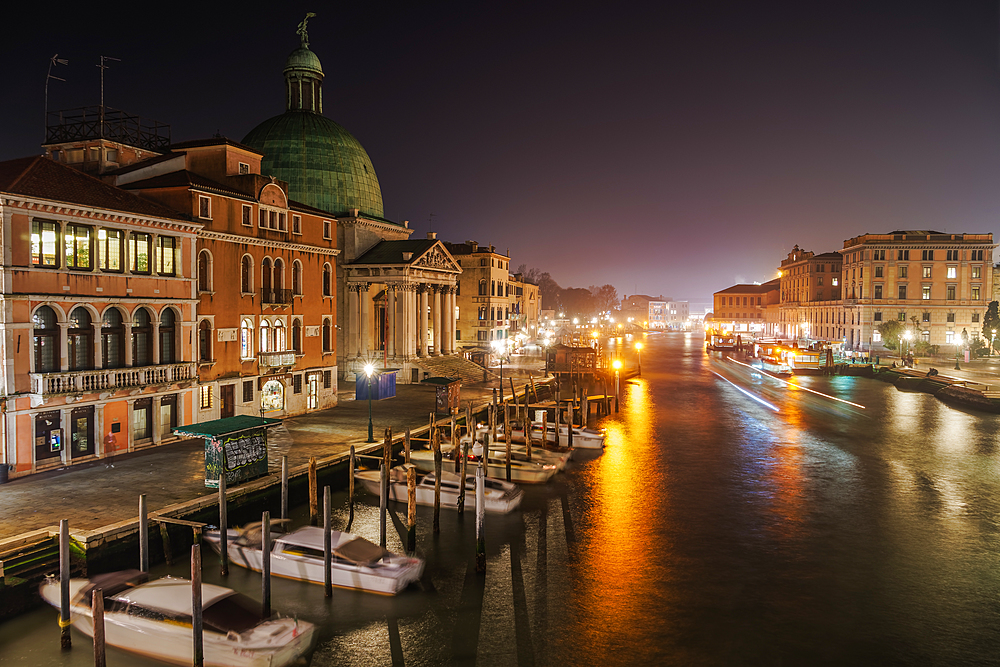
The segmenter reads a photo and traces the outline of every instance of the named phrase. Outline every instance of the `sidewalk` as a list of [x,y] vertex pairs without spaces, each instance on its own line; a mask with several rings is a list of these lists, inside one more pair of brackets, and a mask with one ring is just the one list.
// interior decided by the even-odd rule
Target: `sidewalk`
[[[947,377],[985,384],[995,384],[1000,385],[1000,357],[994,357],[974,359],[967,362],[959,360],[959,370],[955,369],[955,358],[937,357],[923,357],[917,358],[913,370],[926,372],[933,368],[937,369],[941,377]],[[901,361],[896,357],[884,357],[879,360],[882,367],[891,366],[894,361],[900,367]]]
[[[136,517],[138,494],[146,493],[148,511],[152,514],[164,507],[217,493],[204,485],[204,445],[202,440],[189,440],[116,458],[110,468],[105,460],[16,479],[0,487],[0,539],[58,524],[60,519],[68,519],[72,530],[90,530]],[[367,445],[368,401],[354,401],[354,383],[342,382],[338,391],[339,405],[333,408],[287,419],[276,430],[276,440],[284,439],[283,451],[287,454],[290,468],[307,463],[310,457],[326,457],[347,451],[350,447]],[[371,402],[375,441],[381,442],[385,427],[391,427],[395,437],[408,428],[425,427],[434,408],[435,386],[401,383],[394,398]],[[497,383],[493,382],[462,386],[462,414],[469,401],[478,406],[488,402]],[[519,392],[527,380],[515,378],[514,383]],[[508,396],[511,385],[506,375],[504,381]],[[272,467],[281,464],[279,459],[270,461]]]

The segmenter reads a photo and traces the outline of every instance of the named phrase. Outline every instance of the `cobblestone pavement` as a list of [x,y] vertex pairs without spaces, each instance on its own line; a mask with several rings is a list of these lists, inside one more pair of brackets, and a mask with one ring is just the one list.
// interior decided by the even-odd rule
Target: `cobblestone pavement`
[[[146,493],[149,512],[216,492],[204,486],[204,445],[202,440],[190,440],[115,458],[112,466],[106,460],[20,478],[0,486],[0,539],[58,524],[59,519],[68,519],[73,530],[89,530],[134,517],[137,512],[138,494]],[[286,429],[291,443],[287,446],[290,468],[307,462],[310,457],[322,458],[346,451],[352,445],[366,445],[368,421],[368,401],[354,401],[354,383],[342,382],[338,394],[340,401],[338,407],[287,419],[279,429]],[[397,386],[397,397],[371,403],[375,439],[380,441],[385,428],[391,426],[394,434],[425,425],[434,406],[435,390],[434,386],[402,384]],[[463,386],[461,395],[463,409],[470,400],[478,405],[489,401],[496,382]],[[519,391],[526,380],[514,379]]]

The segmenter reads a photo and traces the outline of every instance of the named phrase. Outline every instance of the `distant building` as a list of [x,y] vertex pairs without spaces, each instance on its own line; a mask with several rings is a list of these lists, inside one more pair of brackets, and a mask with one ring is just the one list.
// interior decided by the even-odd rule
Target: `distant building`
[[509,271],[510,257],[499,252],[492,246],[481,246],[474,240],[460,244],[445,242],[445,246],[461,268],[457,295],[458,319],[456,325],[456,344],[464,350],[480,349],[489,350],[492,341],[508,339],[511,333],[511,309],[516,300],[512,292],[512,284]]
[[780,296],[780,279],[775,279],[763,284],[741,284],[730,287],[715,293],[713,297],[714,310],[711,323],[714,328],[741,333],[752,333],[764,335],[776,335],[777,323],[766,318],[768,305],[778,306]]
[[781,263],[780,272],[781,298],[779,312],[781,337],[793,339],[816,339],[830,341],[841,341],[844,334],[844,313],[841,301],[841,272],[842,256],[836,252],[817,254],[802,250],[796,245]]
[[515,274],[511,280],[513,295],[511,323],[511,335],[516,336],[521,333],[525,333],[525,340],[530,341],[536,338],[540,320],[539,316],[541,303],[539,286],[523,279],[522,274]]

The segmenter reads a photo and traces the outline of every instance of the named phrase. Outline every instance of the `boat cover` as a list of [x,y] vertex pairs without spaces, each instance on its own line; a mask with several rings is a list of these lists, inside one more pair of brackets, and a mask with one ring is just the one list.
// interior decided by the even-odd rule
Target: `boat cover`
[[377,545],[361,537],[357,537],[352,540],[340,545],[333,549],[334,552],[338,557],[356,564],[364,564],[373,563],[379,560],[385,555],[389,553]]

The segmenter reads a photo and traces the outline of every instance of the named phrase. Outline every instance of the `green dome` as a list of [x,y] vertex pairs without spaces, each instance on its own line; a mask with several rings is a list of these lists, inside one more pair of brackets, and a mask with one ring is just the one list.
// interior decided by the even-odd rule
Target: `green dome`
[[287,59],[284,70],[285,74],[292,70],[304,70],[316,73],[322,76],[323,72],[319,58],[308,48],[302,47],[292,52]]
[[[265,121],[245,135],[243,143],[263,153],[262,174],[271,175],[288,182],[290,198],[338,216],[356,208],[362,212],[379,218],[383,218],[383,203],[379,183],[370,158],[359,142],[343,127],[322,115],[308,111],[289,111]],[[289,64],[302,53],[311,54],[307,49],[298,49],[289,57]],[[313,55],[317,68],[320,61]],[[304,67],[300,62],[296,69]]]

